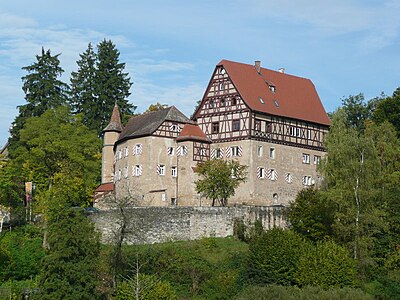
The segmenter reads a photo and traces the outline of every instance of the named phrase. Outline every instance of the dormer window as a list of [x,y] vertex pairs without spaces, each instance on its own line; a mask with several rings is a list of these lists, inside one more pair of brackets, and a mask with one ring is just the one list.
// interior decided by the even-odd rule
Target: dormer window
[[277,108],[279,108],[279,104],[278,104],[277,100],[273,100],[274,104]]
[[264,100],[260,97],[259,96],[259,100],[261,104],[265,104]]
[[272,85],[269,85],[269,90],[273,93],[277,92],[276,91],[276,87]]
[[179,132],[180,129],[178,124],[174,123],[172,125],[171,123],[170,130],[174,132]]

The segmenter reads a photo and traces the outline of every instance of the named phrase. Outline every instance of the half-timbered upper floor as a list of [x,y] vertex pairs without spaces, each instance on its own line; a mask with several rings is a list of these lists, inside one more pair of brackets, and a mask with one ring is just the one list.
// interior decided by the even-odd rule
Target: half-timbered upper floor
[[313,84],[310,80],[259,67],[260,63],[256,62],[255,66],[223,60],[216,67],[202,100],[193,117],[204,132],[213,142],[221,142],[242,139],[255,139],[301,147],[323,150],[324,137],[329,127],[330,121],[324,109]]

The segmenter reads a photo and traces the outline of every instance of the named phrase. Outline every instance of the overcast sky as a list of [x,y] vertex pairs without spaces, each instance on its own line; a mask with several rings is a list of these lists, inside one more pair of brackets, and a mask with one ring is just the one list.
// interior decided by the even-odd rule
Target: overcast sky
[[324,0],[279,0],[184,1],[80,0],[55,1],[45,0],[2,0],[0,4],[0,147],[5,143],[9,135],[8,130],[18,111],[16,107],[25,103],[21,79],[26,74],[21,68],[33,63],[42,46],[54,54],[61,53],[60,60],[65,72],[62,79],[69,84],[70,72],[77,70],[76,61],[90,42],[95,45],[105,38],[113,41],[121,52],[120,61],[126,63],[126,69],[134,83],[131,90],[130,102],[138,106],[138,112],[142,112],[152,103],[158,102],[176,106],[187,115],[191,114],[197,100],[201,99],[215,66],[222,58],[251,64],[260,59],[262,66],[271,69],[285,68],[287,73],[312,79],[327,111],[332,111],[340,105],[342,97],[362,92],[368,100],[383,92],[389,95],[400,85],[400,0]]

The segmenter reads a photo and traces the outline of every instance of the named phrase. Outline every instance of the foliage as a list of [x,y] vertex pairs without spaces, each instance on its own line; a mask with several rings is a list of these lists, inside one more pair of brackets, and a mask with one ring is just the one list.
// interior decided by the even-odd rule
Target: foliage
[[351,95],[346,98],[342,98],[342,109],[345,113],[346,117],[346,126],[352,128],[359,132],[363,132],[365,128],[365,121],[370,119],[373,110],[374,104],[374,100],[367,103],[365,102],[364,95],[361,93],[357,95]]
[[320,287],[307,287],[300,289],[295,286],[285,287],[287,286],[271,285],[266,286],[250,286],[242,291],[242,292],[233,299],[238,300],[251,300],[255,299],[260,300],[274,300],[278,299],[287,300],[370,300],[375,298],[358,289],[348,288],[334,288],[324,289]]
[[296,282],[301,286],[317,286],[325,288],[334,287],[351,287],[355,286],[356,280],[356,264],[354,260],[350,258],[347,250],[331,241],[327,241],[325,242],[319,242],[314,246],[306,248],[306,250],[300,257],[297,265],[296,278]]
[[272,229],[267,231],[258,238],[252,241],[249,248],[248,277],[250,282],[258,284],[269,284],[273,283],[283,285],[291,285],[295,283],[295,274],[299,258],[304,250],[308,247],[307,243],[297,234],[289,230],[285,230],[277,228]]
[[74,190],[80,195],[70,196],[70,199],[84,201],[73,205],[80,205],[85,203],[91,199],[93,190],[99,178],[100,160],[100,141],[94,132],[90,131],[87,127],[83,125],[79,119],[71,115],[67,107],[62,106],[53,110],[49,110],[39,117],[34,117],[27,119],[25,127],[21,131],[21,139],[27,146],[19,157],[23,160],[22,168],[28,177],[25,179],[36,183],[36,188],[39,193],[47,190],[56,183],[62,184],[71,191]]
[[105,128],[109,121],[115,103],[117,103],[123,117],[132,114],[135,108],[132,104],[128,103],[127,97],[130,95],[130,88],[132,84],[127,73],[124,72],[125,67],[125,63],[119,62],[119,56],[120,54],[115,45],[111,40],[104,40],[97,45],[97,53],[96,70],[94,78],[96,101],[96,105],[91,113],[91,120],[90,124],[91,128],[98,130],[99,133]]
[[155,275],[163,281],[170,283],[179,299],[228,299],[233,297],[238,292],[241,287],[241,278],[245,265],[245,258],[248,248],[247,244],[238,241],[232,238],[204,238],[198,241],[177,242],[161,244],[136,246],[126,246],[125,251],[128,263],[126,267],[127,272],[122,274],[124,278],[134,277],[134,274],[128,271],[132,269],[132,265],[139,259],[141,265],[140,272],[144,274]]
[[375,110],[372,116],[372,120],[378,124],[380,124],[386,121],[390,122],[395,128],[398,136],[400,137],[400,117],[399,119],[400,111],[400,88],[396,88],[398,89],[393,93],[392,97],[387,97],[383,99],[378,102]]
[[332,226],[334,222],[334,213],[336,208],[332,202],[325,198],[323,194],[316,189],[310,188],[308,189],[304,189],[299,192],[294,202],[290,203],[287,213],[291,228],[297,233],[314,242],[332,236],[333,232]]
[[213,159],[205,162],[199,165],[196,172],[200,175],[200,179],[195,182],[196,186],[196,191],[212,201],[212,206],[214,206],[217,199],[221,206],[227,206],[228,198],[235,194],[235,190],[240,184],[246,180],[247,174],[247,166],[242,165],[237,161],[234,160],[230,161],[226,161],[217,159]]
[[377,200],[380,191],[376,188],[376,179],[379,174],[379,161],[372,140],[363,134],[359,134],[355,128],[347,128],[344,110],[338,110],[334,116],[329,134],[326,143],[328,153],[321,165],[321,170],[326,182],[326,197],[336,205],[334,229],[335,237],[339,244],[346,245],[352,252],[354,258],[359,259],[360,263],[366,263],[371,254],[368,246],[374,243],[374,235],[385,229],[385,225],[382,221],[384,213]]
[[172,300],[177,299],[175,293],[168,282],[162,281],[153,275],[140,274],[137,276],[135,276],[127,280],[123,281],[118,285],[117,294],[114,300],[129,300],[133,299],[154,300]]
[[42,240],[40,236],[40,232],[32,225],[27,225],[16,230],[9,232],[5,232],[0,238],[0,282],[11,280],[26,280],[39,274],[40,268],[40,262],[44,255],[44,251],[42,248]]
[[169,106],[166,104],[161,104],[158,102],[154,104],[151,104],[144,113],[154,112],[157,111],[167,108]]
[[27,118],[35,116],[39,116],[49,109],[53,109],[59,106],[67,103],[69,86],[58,79],[64,71],[60,66],[59,54],[53,56],[49,50],[45,51],[43,47],[41,54],[36,56],[37,61],[31,65],[21,68],[29,73],[22,77],[23,84],[22,88],[25,94],[25,98],[27,104],[19,106],[19,113],[14,122],[11,131],[11,137],[9,147],[11,157],[15,157],[14,151],[18,148],[19,143],[19,132],[23,127]]
[[98,131],[99,129],[93,124],[98,113],[98,104],[96,101],[96,89],[95,84],[96,64],[97,56],[93,49],[92,43],[89,43],[86,51],[80,54],[80,58],[77,62],[78,68],[77,72],[71,72],[71,97],[70,101],[74,113],[83,114],[82,122],[89,128]]
[[99,253],[99,235],[94,231],[94,226],[90,221],[83,213],[81,209],[62,207],[55,205],[52,208],[53,212],[49,214],[48,229],[48,242],[49,248],[42,264],[42,272],[40,280],[40,299],[100,299],[96,287],[98,283],[96,276],[96,259]]

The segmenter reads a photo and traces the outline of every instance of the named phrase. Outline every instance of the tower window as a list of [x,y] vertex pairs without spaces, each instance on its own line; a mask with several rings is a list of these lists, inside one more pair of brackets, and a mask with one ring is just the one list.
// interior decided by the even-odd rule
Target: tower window
[[233,120],[232,123],[232,130],[235,131],[239,131],[240,129],[240,120]]
[[212,133],[219,133],[219,122],[213,122],[212,125]]

